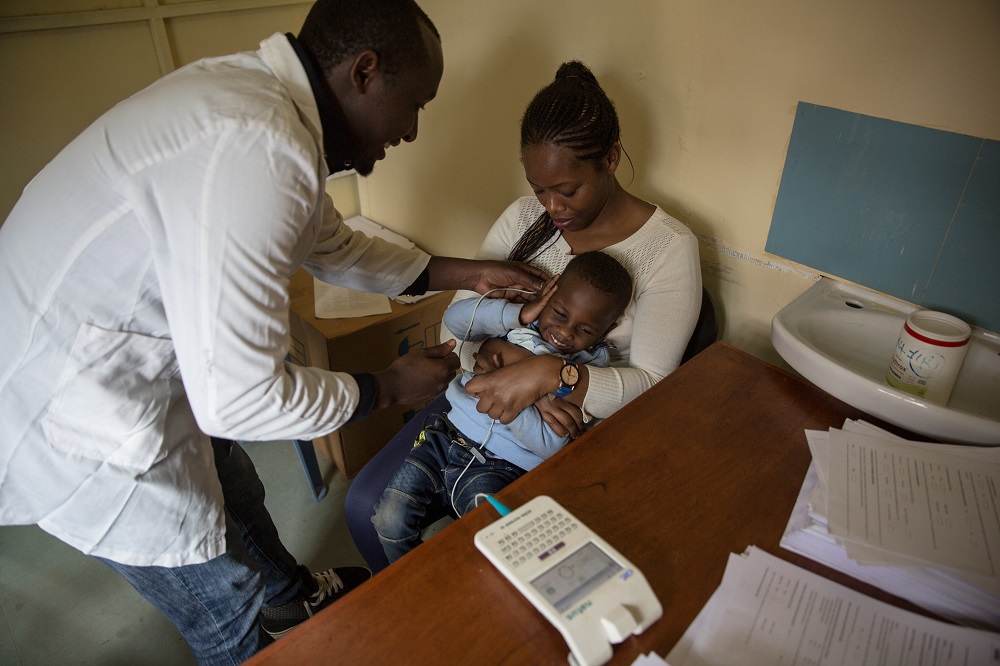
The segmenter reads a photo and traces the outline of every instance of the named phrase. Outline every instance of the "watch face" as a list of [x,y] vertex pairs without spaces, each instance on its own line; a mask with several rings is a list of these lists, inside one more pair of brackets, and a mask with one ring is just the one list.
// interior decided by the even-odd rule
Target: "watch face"
[[560,378],[563,384],[567,386],[575,386],[579,379],[579,371],[576,365],[570,364],[565,364],[561,369],[560,374]]

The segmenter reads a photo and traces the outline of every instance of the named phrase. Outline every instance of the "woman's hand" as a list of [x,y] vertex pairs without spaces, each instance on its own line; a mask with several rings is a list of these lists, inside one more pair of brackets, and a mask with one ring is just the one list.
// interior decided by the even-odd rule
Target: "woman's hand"
[[544,422],[560,437],[569,437],[574,439],[582,433],[584,425],[582,410],[577,406],[561,398],[544,396],[534,403],[535,408],[539,411]]
[[557,357],[545,355],[525,359],[517,363],[498,368],[485,374],[478,374],[467,382],[465,389],[478,399],[477,410],[508,425],[522,410],[533,404],[540,398],[557,389],[559,385],[558,374],[563,362]]

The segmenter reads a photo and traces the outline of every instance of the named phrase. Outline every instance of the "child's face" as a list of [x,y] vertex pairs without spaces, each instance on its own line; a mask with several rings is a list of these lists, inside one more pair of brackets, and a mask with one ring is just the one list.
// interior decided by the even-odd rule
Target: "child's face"
[[558,288],[540,314],[538,320],[539,331],[545,341],[563,353],[574,353],[588,348],[603,339],[615,322],[611,312],[610,297],[575,275],[561,276],[558,281]]

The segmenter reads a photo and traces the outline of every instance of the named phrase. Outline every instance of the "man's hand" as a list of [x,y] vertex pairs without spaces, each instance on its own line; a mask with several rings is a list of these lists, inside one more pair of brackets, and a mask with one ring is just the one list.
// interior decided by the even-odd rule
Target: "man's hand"
[[398,358],[387,369],[373,374],[379,386],[379,394],[375,409],[379,409],[398,404],[411,404],[427,401],[444,391],[460,366],[460,361],[454,351],[455,341],[451,340],[445,343],[427,348],[417,348]]
[[493,291],[490,296],[496,298],[503,298],[517,302],[525,302],[528,295],[513,290],[527,291],[533,293],[541,289],[547,276],[544,271],[529,265],[511,261],[471,260],[436,256],[431,258],[427,266],[430,290],[463,289],[475,291],[482,294],[498,289],[503,291]]
[[[497,288],[508,288],[501,293],[493,292],[490,297],[502,298],[514,302],[525,302],[534,293],[541,289],[547,276],[543,271],[530,265],[507,261],[480,261],[481,269],[478,279],[474,285],[473,290],[483,295]],[[525,295],[519,291],[533,292]]]

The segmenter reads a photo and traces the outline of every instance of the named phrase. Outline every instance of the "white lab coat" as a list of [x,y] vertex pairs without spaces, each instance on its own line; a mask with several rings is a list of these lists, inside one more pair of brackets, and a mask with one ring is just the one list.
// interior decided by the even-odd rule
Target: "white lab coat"
[[358,386],[350,375],[288,365],[288,279],[301,264],[330,283],[395,295],[412,283],[426,266],[429,256],[351,232],[323,192],[328,170],[323,159],[319,113],[305,73],[286,37],[278,33],[262,43],[259,51],[192,63],[114,107],[66,147],[27,187],[0,234],[0,524],[35,524],[81,551],[131,565],[179,566],[209,560],[225,551],[222,497],[207,436],[259,440],[317,437],[341,426],[357,408]]

